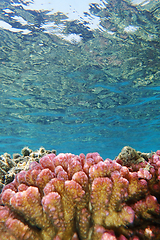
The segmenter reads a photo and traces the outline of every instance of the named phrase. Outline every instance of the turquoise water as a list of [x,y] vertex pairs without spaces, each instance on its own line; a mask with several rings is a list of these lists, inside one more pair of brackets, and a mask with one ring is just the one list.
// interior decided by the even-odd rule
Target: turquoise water
[[42,146],[48,149],[56,149],[58,153],[63,152],[71,152],[77,154],[98,151],[104,159],[108,157],[112,159],[120,152],[123,146],[129,145],[144,153],[160,149],[160,10],[160,1],[137,1],[123,0],[99,1],[93,3],[88,1],[80,1],[59,1],[59,5],[52,0],[45,5],[46,1],[31,1],[0,1],[0,86],[0,154],[20,152],[23,147],[27,146],[34,150]]

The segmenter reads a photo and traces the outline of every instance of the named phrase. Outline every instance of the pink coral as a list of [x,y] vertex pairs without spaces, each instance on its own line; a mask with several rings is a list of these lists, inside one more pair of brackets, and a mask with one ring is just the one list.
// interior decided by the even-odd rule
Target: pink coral
[[[110,159],[103,160],[98,153],[80,154],[79,156],[72,154],[50,154],[45,156],[40,159],[39,163],[34,162],[30,164],[30,169],[17,174],[13,182],[4,187],[1,195],[0,218],[0,240],[94,240],[127,240],[160,239],[160,182],[160,151],[158,151],[146,161],[134,161],[130,158],[125,167],[123,159],[118,158],[112,162]],[[138,160],[138,154],[131,154],[134,158],[135,155]]]

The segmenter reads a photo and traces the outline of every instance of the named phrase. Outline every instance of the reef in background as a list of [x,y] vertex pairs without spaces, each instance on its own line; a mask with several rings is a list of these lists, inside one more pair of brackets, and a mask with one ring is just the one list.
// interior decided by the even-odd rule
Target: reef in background
[[17,174],[12,182],[3,187],[0,197],[0,240],[95,240],[148,240],[152,239],[156,240],[160,239],[160,153],[159,149],[156,153],[147,154],[141,153],[128,146],[123,148],[120,154],[113,161],[107,158],[105,162],[98,153],[92,153],[76,155],[70,153],[60,154],[51,153],[43,156],[40,160],[31,162],[26,170],[22,170]]
[[13,154],[13,158],[11,158],[11,155],[7,153],[4,153],[4,154],[0,156],[0,193],[4,186],[14,180],[15,175],[22,170],[28,170],[29,168],[30,163],[34,161],[38,162],[40,158],[41,158],[45,155],[51,153],[55,153],[56,155],[56,150],[47,150],[43,147],[40,147],[39,150],[33,151],[27,147],[24,147],[21,152],[21,154],[17,153]]

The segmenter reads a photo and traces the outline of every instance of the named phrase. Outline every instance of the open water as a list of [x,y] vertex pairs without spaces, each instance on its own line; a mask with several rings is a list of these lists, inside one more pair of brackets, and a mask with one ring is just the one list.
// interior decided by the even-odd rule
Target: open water
[[110,0],[106,1],[98,0],[93,1],[81,0],[1,0],[0,5],[0,154],[7,152],[11,154],[18,152],[25,146],[35,150],[42,146],[48,149],[56,149],[58,153],[63,152],[69,152],[78,154],[98,151],[103,158],[109,157],[113,159],[126,144],[142,152],[150,152],[160,149],[160,0]]

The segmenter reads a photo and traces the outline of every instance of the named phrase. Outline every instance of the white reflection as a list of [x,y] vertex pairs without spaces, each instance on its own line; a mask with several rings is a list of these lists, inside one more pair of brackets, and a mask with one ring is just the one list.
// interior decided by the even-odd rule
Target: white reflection
[[[62,0],[56,1],[50,0],[52,1],[39,0],[36,0],[32,1],[21,1],[24,3],[13,3],[11,4],[15,6],[19,6],[21,5],[24,9],[29,10],[45,11],[45,10],[49,11],[46,15],[51,15],[57,12],[61,12],[65,14],[68,18],[67,21],[71,21],[75,20],[84,21],[88,22],[88,27],[91,29],[95,29],[99,28],[99,26],[100,18],[96,16],[91,15],[89,12],[89,4],[98,4],[101,9],[105,7],[106,2],[101,0],[92,1],[90,0]],[[87,12],[89,14],[83,14]],[[24,4],[28,3],[28,5]]]
[[132,33],[136,31],[136,29],[137,31],[139,27],[130,25],[126,27],[125,26],[124,31],[128,33]]
[[27,29],[20,29],[14,28],[9,24],[2,20],[0,20],[0,28],[2,28],[8,30],[12,32],[21,32],[23,34],[27,34],[31,32],[32,31],[30,31]]
[[19,16],[13,16],[15,17],[10,17],[23,25],[27,25],[29,23],[21,17]]
[[2,10],[6,13],[13,13],[13,11],[7,8]]
[[131,1],[132,5],[140,5],[141,4],[143,6],[149,3],[151,1],[149,0],[150,1],[146,0],[148,1],[144,0],[133,0]]

